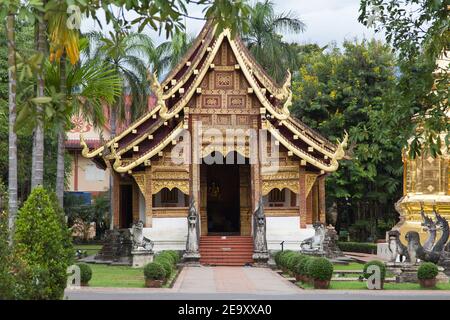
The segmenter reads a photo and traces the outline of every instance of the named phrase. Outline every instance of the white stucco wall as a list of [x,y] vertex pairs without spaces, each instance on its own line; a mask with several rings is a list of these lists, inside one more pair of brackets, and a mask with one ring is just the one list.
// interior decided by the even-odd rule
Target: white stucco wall
[[152,228],[144,228],[143,232],[144,236],[154,241],[154,252],[165,250],[185,250],[186,245],[187,233],[187,222],[186,218],[152,218]]
[[267,234],[268,250],[280,250],[281,248],[280,242],[284,241],[284,249],[295,250],[300,250],[300,242],[309,237],[314,236],[314,230],[311,225],[304,229],[300,229],[300,217],[267,217],[267,228],[266,230]]
[[[314,230],[311,225],[306,229],[300,229],[300,224],[299,217],[267,217],[267,233],[268,249],[272,251],[281,249],[280,243],[285,240],[284,249],[299,250],[300,246],[300,242],[306,238],[314,235]],[[187,223],[186,218],[152,218],[152,228],[144,228],[144,235],[155,243],[154,248],[155,251],[168,250],[184,250],[187,236]]]

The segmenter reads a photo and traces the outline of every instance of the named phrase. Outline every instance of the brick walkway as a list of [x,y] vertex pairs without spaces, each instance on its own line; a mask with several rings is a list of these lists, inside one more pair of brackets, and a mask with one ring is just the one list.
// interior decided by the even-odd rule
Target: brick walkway
[[185,267],[180,274],[173,288],[176,291],[184,293],[243,293],[274,294],[289,294],[297,293],[301,290],[296,286],[270,269],[266,268],[238,267],[205,267]]

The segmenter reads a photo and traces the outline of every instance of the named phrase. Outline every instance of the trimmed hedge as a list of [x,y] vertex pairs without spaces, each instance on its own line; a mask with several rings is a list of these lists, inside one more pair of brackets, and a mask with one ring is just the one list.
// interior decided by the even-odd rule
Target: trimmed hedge
[[338,242],[337,244],[339,248],[341,251],[352,252],[363,253],[372,254],[376,254],[377,248],[377,244],[373,243],[369,243],[349,242]]
[[425,262],[420,265],[418,269],[417,276],[419,280],[433,279],[437,276],[439,272],[438,268],[434,263],[430,262]]
[[311,260],[312,261],[308,263],[308,274],[312,279],[317,280],[331,280],[333,273],[333,266],[331,262],[327,259],[325,258],[316,258]]
[[280,266],[280,258],[284,252],[285,251],[277,251],[273,256],[275,262],[278,267]]
[[293,254],[295,254],[296,253],[290,250],[286,250],[281,253],[279,259],[279,266],[283,268],[287,268],[287,259]]
[[315,257],[309,257],[309,258],[305,264],[305,269],[306,273],[305,276],[307,276],[311,278],[312,278],[312,277],[310,273],[310,267],[313,262],[318,258]]
[[146,265],[145,265],[144,269],[144,273],[145,279],[150,280],[163,280],[165,279],[166,273],[164,267],[159,263],[157,262],[153,262]]
[[302,259],[303,255],[296,253],[295,255],[291,255],[287,260],[287,269],[293,273],[297,272],[296,271],[296,266],[300,261]]
[[178,252],[174,250],[169,250],[165,251],[162,252],[166,252],[169,255],[174,259],[174,263],[176,264],[179,263],[179,262],[181,258],[179,252]]
[[173,265],[171,261],[167,257],[163,256],[157,256],[154,260],[154,262],[158,263],[164,268],[165,272],[165,277],[168,278],[169,278],[172,273],[173,269]]
[[88,264],[84,263],[78,263],[77,265],[80,269],[80,279],[82,284],[88,284],[92,277],[92,270],[90,266]]
[[364,277],[364,278],[368,279],[372,274],[367,272],[368,267],[372,265],[378,266],[380,268],[380,272],[381,280],[384,280],[386,276],[386,267],[384,263],[378,260],[373,260],[368,262],[364,265],[363,271]]
[[298,262],[295,269],[295,273],[299,275],[306,276],[308,275],[307,264],[311,257],[304,255],[302,255],[300,260]]

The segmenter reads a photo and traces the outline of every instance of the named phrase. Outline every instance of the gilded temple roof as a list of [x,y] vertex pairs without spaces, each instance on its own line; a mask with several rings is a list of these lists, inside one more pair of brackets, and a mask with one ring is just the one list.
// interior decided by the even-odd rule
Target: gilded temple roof
[[208,72],[216,68],[214,62],[222,44],[226,43],[231,49],[235,60],[234,70],[242,73],[249,85],[247,93],[256,97],[260,104],[261,128],[269,131],[281,145],[288,149],[290,155],[298,157],[304,165],[308,164],[322,172],[334,172],[338,167],[338,160],[344,158],[348,135],[337,146],[290,115],[289,108],[292,104],[291,75],[288,70],[284,83],[280,86],[272,79],[254,59],[239,37],[232,39],[230,30],[226,29],[220,33],[216,33],[216,28],[210,20],[205,25],[191,47],[178,64],[160,84],[156,74],[148,74],[152,91],[157,98],[156,106],[133,123],[124,131],[95,150],[90,151],[88,145],[81,139],[83,156],[92,159],[103,167],[109,161],[117,172],[130,172],[142,166],[151,166],[151,158],[158,155],[168,144],[177,144],[177,138],[183,130],[189,128],[190,100],[202,94],[201,84]]

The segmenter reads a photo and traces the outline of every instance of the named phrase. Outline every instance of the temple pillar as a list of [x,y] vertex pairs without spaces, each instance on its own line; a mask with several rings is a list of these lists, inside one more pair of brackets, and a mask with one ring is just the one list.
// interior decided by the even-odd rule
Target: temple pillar
[[313,187],[306,198],[306,224],[312,224],[317,221],[312,221],[314,220],[313,207],[314,193],[314,189]]
[[132,213],[133,223],[139,221],[139,212],[140,208],[139,203],[139,188],[137,184],[133,180],[132,187]]
[[326,176],[324,175],[318,179],[318,200],[319,218],[320,222],[325,223],[326,223],[326,211],[325,192],[325,182]]
[[112,186],[112,205],[113,223],[113,227],[120,228],[120,177],[118,173],[117,173],[113,170],[111,170],[112,180],[113,181]]
[[199,214],[200,224],[199,223],[200,230],[200,234],[203,235],[208,231],[203,229],[206,229],[202,225],[200,209],[201,209],[200,184],[200,165],[201,157],[200,159],[201,149],[201,141],[200,137],[201,133],[197,119],[190,118],[191,138],[191,148],[192,156],[191,154],[190,175],[190,197],[195,200],[195,208]]
[[152,226],[152,212],[153,202],[152,204],[153,199],[152,184],[152,179],[151,168],[147,168],[146,170],[145,177],[145,191],[144,195],[145,203],[145,227],[151,228]]
[[306,175],[304,167],[300,167],[299,170],[299,208],[300,224],[300,228],[306,228],[307,218],[307,207],[306,186]]

